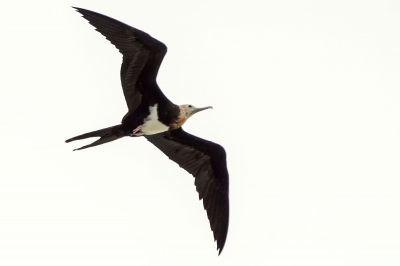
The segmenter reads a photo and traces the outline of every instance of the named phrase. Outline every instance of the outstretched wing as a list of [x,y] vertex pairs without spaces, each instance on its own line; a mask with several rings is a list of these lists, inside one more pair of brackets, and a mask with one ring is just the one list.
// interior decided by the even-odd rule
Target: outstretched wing
[[146,33],[107,16],[85,9],[74,7],[92,25],[113,44],[120,52],[123,56],[123,61],[121,67],[121,81],[125,98],[128,106],[129,111],[134,111],[141,102],[144,95],[146,95],[146,99],[152,99],[160,97],[165,97],[157,86],[156,79],[160,65],[167,51],[167,47],[161,42],[152,37]]
[[217,242],[217,249],[221,252],[225,243],[228,229],[229,213],[229,184],[228,173],[226,163],[226,154],[224,148],[218,144],[199,138],[187,133],[180,128],[175,130],[159,134],[145,136],[148,140],[158,148],[170,158],[195,177],[195,183],[200,199],[203,199],[204,208],[206,209],[212,231]]

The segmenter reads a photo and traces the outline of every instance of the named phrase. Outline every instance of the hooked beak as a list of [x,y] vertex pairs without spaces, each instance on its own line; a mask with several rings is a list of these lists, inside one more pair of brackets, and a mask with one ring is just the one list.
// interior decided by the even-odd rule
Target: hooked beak
[[192,114],[192,115],[198,112],[208,109],[212,109],[214,107],[210,106],[206,106],[208,107],[198,108],[193,109]]

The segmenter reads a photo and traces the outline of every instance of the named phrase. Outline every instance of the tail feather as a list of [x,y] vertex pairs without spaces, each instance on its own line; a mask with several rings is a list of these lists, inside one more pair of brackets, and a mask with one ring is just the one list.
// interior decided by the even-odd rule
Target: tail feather
[[83,146],[73,150],[80,150],[99,145],[112,141],[113,141],[122,137],[126,136],[125,132],[121,129],[121,125],[118,125],[114,126],[98,130],[82,134],[66,140],[65,143],[71,142],[77,140],[93,137],[99,137],[101,138],[88,145]]
[[108,133],[114,130],[115,129],[117,129],[121,126],[119,125],[115,126],[114,126],[98,130],[82,134],[66,140],[65,142],[68,143],[74,141],[91,137],[101,137],[107,133]]
[[113,141],[120,138],[120,136],[104,136],[94,142],[88,145],[86,145],[76,149],[74,149],[74,151],[79,150],[85,149],[91,147],[103,144],[109,142]]

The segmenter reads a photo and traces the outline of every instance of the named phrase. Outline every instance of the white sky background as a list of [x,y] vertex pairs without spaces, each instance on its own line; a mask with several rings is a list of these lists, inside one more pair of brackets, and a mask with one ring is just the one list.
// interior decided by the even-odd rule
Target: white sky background
[[[97,265],[342,265],[400,265],[400,259],[400,78],[400,1],[293,1],[162,1],[15,1],[3,3],[0,12],[2,40],[0,44],[0,131],[0,265]],[[184,127],[188,132],[222,144],[227,150],[230,175],[231,220],[227,242],[221,257],[217,256],[207,218],[193,184],[194,179],[144,139],[125,138],[105,145],[77,152],[71,150],[93,141],[65,144],[64,140],[78,134],[117,124],[126,112],[119,76],[121,57],[117,50],[72,9],[71,4],[106,14],[143,30],[166,43],[169,48],[157,81],[167,96],[177,104],[189,103],[199,106],[213,105],[214,109],[194,116]]]

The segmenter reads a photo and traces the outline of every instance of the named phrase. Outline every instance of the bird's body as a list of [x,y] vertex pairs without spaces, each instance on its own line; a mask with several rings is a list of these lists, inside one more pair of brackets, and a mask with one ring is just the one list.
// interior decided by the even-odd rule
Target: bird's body
[[159,67],[167,50],[166,46],[146,33],[104,15],[85,9],[75,8],[86,19],[119,50],[123,57],[120,74],[122,87],[129,111],[123,118],[120,124],[110,127],[86,133],[67,140],[67,142],[93,137],[100,137],[94,143],[76,149],[80,150],[109,142],[126,136],[137,137],[143,136],[173,160],[195,177],[195,184],[207,212],[211,228],[214,233],[214,238],[217,242],[217,247],[220,253],[225,243],[228,227],[229,214],[228,185],[228,174],[226,166],[226,157],[225,150],[218,144],[196,137],[185,132],[181,127],[192,114],[212,107],[197,108],[191,105],[177,105],[171,102],[158,87],[156,80]]
[[163,123],[163,122],[159,120],[158,113],[159,111],[158,104],[153,105],[155,106],[150,106],[149,110],[149,114],[145,119],[142,125],[137,128],[133,131],[133,134],[137,134],[136,131],[140,134],[140,133],[144,135],[151,135],[160,133],[164,132],[168,130],[170,126],[170,121],[166,121],[166,123]]
[[122,123],[128,130],[131,136],[136,136],[149,135],[161,133],[169,130],[172,125],[177,121],[180,115],[180,108],[174,105],[169,105],[167,106],[156,103],[154,105],[146,106],[143,111],[139,113],[139,110],[130,115],[129,113],[123,120]]

